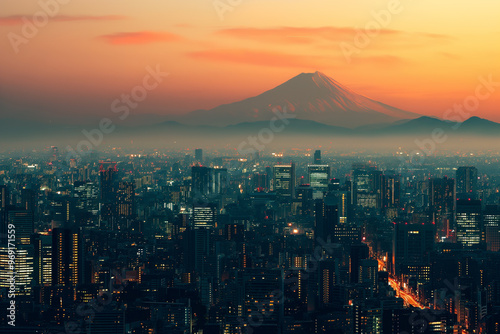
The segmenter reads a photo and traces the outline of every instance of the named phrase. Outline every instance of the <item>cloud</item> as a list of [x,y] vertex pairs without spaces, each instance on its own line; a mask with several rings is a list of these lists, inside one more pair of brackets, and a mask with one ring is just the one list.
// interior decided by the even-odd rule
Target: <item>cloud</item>
[[[51,21],[56,22],[88,21],[99,21],[122,20],[127,17],[114,15],[98,16],[83,15],[75,16],[60,15],[48,19]],[[26,20],[32,21],[34,15],[14,15],[12,16],[8,16],[0,17],[0,26],[20,25],[24,24]]]
[[[321,41],[341,41],[355,36],[357,32],[354,28],[346,27],[335,27],[318,27],[314,28],[300,27],[282,27],[261,29],[257,28],[245,28],[223,29],[216,32],[217,35],[243,39],[255,40],[255,41],[272,43],[295,44],[309,44]],[[397,30],[387,29],[380,29],[378,35],[393,35],[402,34],[403,32]]]
[[115,45],[140,44],[145,44],[163,42],[174,42],[182,40],[182,37],[178,36],[178,35],[166,32],[160,32],[142,31],[140,32],[122,32],[100,36],[100,38],[104,39],[107,43]]
[[316,68],[319,66],[323,68],[328,67],[328,65],[323,66],[320,64],[325,64],[329,59],[322,57],[314,56],[294,55],[276,52],[261,51],[257,51],[245,49],[222,49],[218,50],[211,50],[192,52],[187,54],[189,57],[211,61],[220,62],[226,62],[241,63],[260,66],[285,67],[302,68]]

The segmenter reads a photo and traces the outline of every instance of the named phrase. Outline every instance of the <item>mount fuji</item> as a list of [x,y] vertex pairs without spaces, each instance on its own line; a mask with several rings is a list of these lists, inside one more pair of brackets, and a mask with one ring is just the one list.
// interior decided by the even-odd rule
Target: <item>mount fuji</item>
[[358,94],[331,78],[320,72],[313,73],[302,73],[280,85],[257,96],[233,103],[221,105],[209,110],[197,110],[174,119],[184,124],[193,125],[226,126],[246,122],[253,122],[271,120],[274,116],[273,109],[284,110],[288,113],[294,113],[297,119],[314,121],[329,125],[353,128],[360,126],[395,122],[401,120],[415,119],[421,115],[399,109]]

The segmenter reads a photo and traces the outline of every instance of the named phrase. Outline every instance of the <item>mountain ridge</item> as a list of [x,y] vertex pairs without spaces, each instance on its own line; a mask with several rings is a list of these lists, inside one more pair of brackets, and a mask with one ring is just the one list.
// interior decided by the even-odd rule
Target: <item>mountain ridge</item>
[[256,96],[232,103],[226,104],[207,110],[196,110],[173,119],[185,124],[196,125],[202,124],[219,126],[232,125],[245,122],[269,120],[273,117],[273,109],[282,112],[295,113],[297,118],[315,121],[325,124],[353,128],[364,125],[383,123],[389,123],[399,120],[416,118],[422,115],[406,111],[366,97],[357,93],[321,72],[317,71],[313,73],[301,73],[279,85]]

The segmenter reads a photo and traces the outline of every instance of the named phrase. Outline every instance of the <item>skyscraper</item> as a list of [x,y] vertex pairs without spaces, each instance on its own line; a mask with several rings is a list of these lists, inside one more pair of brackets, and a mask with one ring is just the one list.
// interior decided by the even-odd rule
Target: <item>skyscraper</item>
[[382,179],[382,207],[386,213],[392,209],[394,209],[397,214],[397,209],[399,208],[401,196],[400,191],[400,176],[392,172],[385,172]]
[[320,165],[322,162],[321,154],[321,150],[316,150],[314,154],[313,164],[314,163],[316,165]]
[[0,185],[0,246],[7,241],[7,209],[10,204],[8,189],[6,185]]
[[99,197],[101,205],[101,219],[108,222],[112,220],[112,218],[116,216],[116,175],[118,171],[115,163],[106,163],[102,162],[100,166],[100,195]]
[[31,242],[31,237],[34,231],[34,223],[33,212],[24,210],[12,210],[8,212],[8,224],[13,224],[15,227],[16,245],[29,245]]
[[481,243],[482,229],[481,200],[463,199],[457,199],[456,226],[456,236],[457,242],[465,247],[470,247],[478,245]]
[[335,228],[338,224],[339,218],[338,206],[335,196],[330,195],[322,199],[317,199],[315,202],[315,224],[314,233],[315,245],[317,246],[321,240],[325,243],[328,239],[333,240],[335,233]]
[[52,285],[75,286],[81,282],[82,271],[82,244],[80,234],[78,230],[63,227],[53,228],[52,235]]
[[359,244],[355,244],[351,245],[350,249],[349,276],[351,283],[358,283],[360,280],[360,271],[361,261],[369,258],[369,247],[365,244],[361,243]]
[[133,182],[119,182],[116,195],[117,203],[116,202],[117,216],[120,217],[130,219],[135,216],[135,186]]
[[214,168],[212,169],[213,175],[212,190],[211,191],[213,194],[222,195],[226,193],[228,186],[228,173],[226,168]]
[[323,197],[323,193],[327,191],[329,182],[330,174],[330,169],[329,165],[308,165],[308,174],[309,182],[313,190],[313,198],[315,199]]
[[435,234],[435,224],[430,224],[410,223],[402,221],[395,223],[393,235],[393,246],[392,263],[393,273],[396,275],[408,273],[414,267],[428,264],[430,259],[429,258],[434,246]]
[[456,172],[456,189],[457,197],[463,199],[467,199],[469,198],[476,199],[477,194],[478,176],[478,170],[474,167],[459,167]]
[[453,224],[456,201],[455,180],[445,177],[443,178],[437,178],[429,179],[429,185],[428,189],[429,195],[429,206],[432,217],[432,221],[436,223],[438,235],[440,237],[449,237]]
[[374,208],[381,209],[381,194],[382,172],[378,171],[376,167],[364,165],[353,165],[351,185],[352,193],[351,192],[352,202],[355,206],[359,206],[363,208]]
[[200,148],[196,149],[195,150],[195,159],[198,163],[202,163],[203,161],[203,150]]
[[295,165],[296,164],[292,163],[287,165],[274,165],[273,189],[277,194],[284,197],[293,198],[295,195]]
[[[241,273],[239,280],[241,289],[240,294],[241,298],[239,302],[243,310],[243,316],[248,319],[247,323],[255,323],[256,318],[251,320],[253,315],[258,314],[263,316],[264,322],[279,325],[283,319],[284,311],[283,288],[284,290],[284,275],[283,270],[277,269],[247,269]],[[275,331],[276,334],[281,331]]]
[[202,227],[205,228],[215,228],[217,221],[217,204],[213,203],[208,203],[204,204],[194,204],[193,209],[193,224],[194,228],[198,228]]
[[496,251],[500,250],[500,207],[497,205],[487,205],[483,213],[483,219],[484,239],[487,246],[487,250],[492,251]]
[[193,198],[202,197],[212,193],[213,174],[211,168],[203,166],[192,166],[192,194]]

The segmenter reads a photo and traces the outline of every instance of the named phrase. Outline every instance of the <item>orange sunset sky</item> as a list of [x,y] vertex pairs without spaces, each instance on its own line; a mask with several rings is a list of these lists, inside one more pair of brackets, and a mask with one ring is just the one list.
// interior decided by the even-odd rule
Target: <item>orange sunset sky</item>
[[[442,116],[446,109],[474,94],[481,75],[500,82],[500,0],[419,0],[399,1],[265,0],[143,0],[139,1],[107,0],[62,0],[46,24],[39,27],[37,33],[14,48],[11,36],[22,36],[26,20],[33,21],[33,15],[42,11],[39,1],[1,0],[0,23],[0,117],[15,117],[73,122],[109,114],[110,105],[113,100],[142,82],[147,66],[160,65],[162,70],[171,74],[133,112],[140,114],[176,114],[198,109],[206,109],[259,94],[302,72],[320,71],[361,94],[402,109],[427,115]],[[397,8],[377,34],[348,61],[341,50],[342,42],[353,46],[356,33],[375,21],[373,15],[392,6]],[[500,85],[472,114],[500,122]],[[216,4],[228,6],[224,12],[217,12]],[[42,4],[58,0],[41,0]]]

